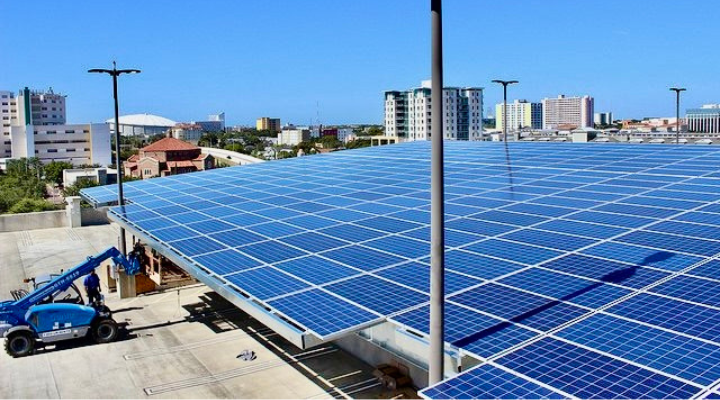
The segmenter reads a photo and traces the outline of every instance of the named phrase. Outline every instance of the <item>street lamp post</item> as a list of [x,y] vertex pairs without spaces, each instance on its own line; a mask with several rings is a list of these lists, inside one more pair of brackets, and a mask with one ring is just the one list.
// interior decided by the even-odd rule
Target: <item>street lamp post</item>
[[[115,115],[115,161],[117,172],[118,198],[118,203],[121,208],[124,204],[124,201],[122,179],[122,170],[120,162],[120,141],[119,118],[119,111],[117,89],[117,79],[120,74],[129,74],[140,73],[141,71],[137,69],[123,69],[119,70],[115,67],[117,62],[113,61],[113,69],[91,69],[87,71],[90,73],[106,73],[112,76],[113,80],[114,111]],[[121,225],[119,233],[119,244],[121,253],[126,255],[126,241],[124,228]]]
[[516,80],[511,80],[507,81],[503,80],[493,80],[492,83],[498,83],[503,85],[503,93],[504,91],[503,100],[503,140],[507,143],[507,86],[513,84],[520,83]]
[[686,88],[674,87],[672,87],[668,90],[675,91],[676,93],[676,144],[679,144],[680,128],[679,110],[680,98],[680,92],[685,91],[686,91]]
[[443,124],[443,61],[442,38],[442,0],[431,0],[431,99],[432,103],[431,140],[431,254],[430,293],[429,366],[428,380],[431,385],[440,382],[444,377],[444,333],[445,329],[444,320],[445,309],[444,304],[444,243],[444,156],[443,139],[444,135]]

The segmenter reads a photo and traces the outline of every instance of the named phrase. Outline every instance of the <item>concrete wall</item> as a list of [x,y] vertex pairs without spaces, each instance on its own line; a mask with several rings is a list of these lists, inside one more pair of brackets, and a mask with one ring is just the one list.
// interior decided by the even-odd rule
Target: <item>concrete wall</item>
[[110,223],[107,217],[106,209],[81,208],[81,222],[82,226],[98,225],[102,225]]
[[65,210],[52,211],[21,214],[14,214],[0,215],[0,232],[23,231],[27,230],[44,229],[63,227],[69,226]]

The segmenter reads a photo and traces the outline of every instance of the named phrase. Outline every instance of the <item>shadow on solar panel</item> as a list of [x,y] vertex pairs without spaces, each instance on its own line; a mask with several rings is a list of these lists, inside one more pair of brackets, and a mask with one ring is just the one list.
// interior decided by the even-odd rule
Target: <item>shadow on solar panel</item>
[[[532,296],[523,292],[517,292],[516,295],[526,295],[537,298],[535,302],[530,299],[519,301],[510,308],[509,312],[513,314],[519,310],[520,315],[506,315],[508,321],[490,327],[454,341],[452,344],[460,348],[464,348],[509,328],[515,323],[523,324],[544,330],[549,330],[587,313],[582,309],[565,303],[576,299],[608,284],[621,284],[635,275],[640,266],[633,265],[625,268],[617,269],[603,275],[598,282],[589,285],[563,296],[556,300],[545,302],[538,296]],[[659,251],[645,258],[642,263],[644,265],[665,260],[673,256],[673,253]],[[493,302],[489,299],[486,303],[492,308],[484,311],[499,314],[503,313],[492,309]],[[463,303],[463,292],[455,297],[459,302]],[[496,292],[492,293],[486,292],[487,296],[494,297],[500,294]],[[523,311],[522,304],[530,305],[531,309]],[[611,294],[610,302],[617,299],[617,294]],[[491,286],[482,286],[476,289],[486,289]],[[473,290],[464,293],[472,295]]]

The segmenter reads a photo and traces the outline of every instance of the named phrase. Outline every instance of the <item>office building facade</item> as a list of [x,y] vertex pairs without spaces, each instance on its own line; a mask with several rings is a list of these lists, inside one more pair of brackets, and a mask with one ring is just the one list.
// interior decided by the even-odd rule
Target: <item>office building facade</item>
[[[507,118],[509,130],[524,129],[542,129],[542,104],[529,102],[526,100],[517,100],[507,104]],[[504,117],[504,103],[496,104],[495,116],[496,116],[495,126],[497,130],[503,130],[505,118]]]
[[706,104],[700,108],[688,109],[686,112],[686,121],[689,132],[702,133],[720,133],[720,104]]
[[279,118],[262,117],[257,119],[256,124],[256,129],[259,131],[265,131],[265,130],[269,131],[280,132],[281,130],[281,122]]
[[[403,141],[430,140],[432,118],[431,111],[432,101],[431,96],[430,81],[424,81],[421,87],[405,91],[385,91],[385,135],[396,137]],[[483,87],[444,87],[443,92],[443,136],[445,140],[481,140],[482,132]]]
[[560,95],[556,98],[546,98],[542,100],[543,125],[543,129],[572,129],[593,127],[594,105],[594,100],[591,96],[575,97],[568,97]]
[[74,124],[52,125],[17,125],[11,126],[10,139],[10,154],[6,152],[4,156],[8,158],[25,158],[36,157],[45,164],[53,161],[67,161],[76,166],[88,164],[97,164],[104,167],[112,164],[111,155],[110,128],[107,124],[102,123],[98,124]]

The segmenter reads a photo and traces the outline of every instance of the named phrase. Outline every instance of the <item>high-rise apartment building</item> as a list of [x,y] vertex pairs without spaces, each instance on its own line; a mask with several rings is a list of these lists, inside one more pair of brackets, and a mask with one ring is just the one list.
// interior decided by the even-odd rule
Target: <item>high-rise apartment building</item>
[[594,100],[591,96],[575,97],[567,97],[560,95],[556,98],[546,98],[542,100],[543,125],[543,129],[550,129],[567,128],[569,129],[593,127]]
[[686,119],[687,127],[689,132],[706,133],[720,133],[720,104],[706,104],[700,108],[688,109],[686,112]]
[[257,119],[256,124],[256,129],[259,131],[270,130],[268,131],[281,132],[281,123],[279,118],[262,117]]
[[[507,104],[507,121],[509,130],[530,128],[535,129],[542,129],[542,104],[529,102],[526,100],[517,100]],[[496,109],[495,113],[496,117],[495,125],[497,130],[503,130],[504,118],[504,103],[496,104]]]
[[[424,81],[421,87],[405,91],[385,91],[385,136],[396,136],[402,140],[413,141],[430,139],[432,117],[431,112],[431,96],[430,81]],[[475,87],[444,87],[443,92],[443,137],[447,140],[481,140],[482,134],[483,88]]]

